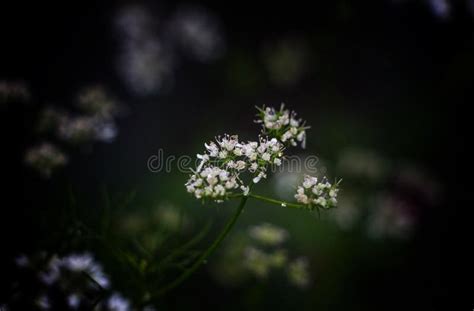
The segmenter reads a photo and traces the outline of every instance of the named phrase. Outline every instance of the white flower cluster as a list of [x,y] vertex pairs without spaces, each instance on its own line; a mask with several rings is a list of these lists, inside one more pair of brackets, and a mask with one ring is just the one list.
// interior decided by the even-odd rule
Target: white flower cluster
[[241,189],[245,196],[249,191],[249,186],[241,179],[241,174],[248,172],[252,175],[252,182],[257,183],[263,178],[267,177],[267,168],[272,165],[280,166],[282,162],[283,152],[283,146],[276,138],[270,139],[260,137],[259,142],[253,141],[245,143],[239,141],[237,135],[225,135],[222,138],[218,137],[215,142],[205,143],[206,152],[196,155],[200,162],[196,170],[185,185],[189,193],[193,193],[196,199],[211,198],[217,201],[221,201],[225,199],[237,189]]
[[319,183],[317,178],[312,176],[306,175],[302,184],[302,185],[297,188],[297,192],[295,195],[295,199],[300,203],[307,205],[311,208],[316,207],[321,207],[327,209],[336,206],[337,202],[338,187],[338,183],[333,185],[329,183],[325,177]]
[[306,143],[306,131],[309,127],[305,126],[305,122],[301,119],[297,119],[295,111],[290,111],[284,108],[284,104],[282,104],[279,110],[276,110],[272,107],[268,107],[256,108],[259,110],[258,119],[254,122],[262,124],[262,132],[268,136],[277,138],[280,142],[293,146],[297,146],[300,142],[301,147],[305,149]]

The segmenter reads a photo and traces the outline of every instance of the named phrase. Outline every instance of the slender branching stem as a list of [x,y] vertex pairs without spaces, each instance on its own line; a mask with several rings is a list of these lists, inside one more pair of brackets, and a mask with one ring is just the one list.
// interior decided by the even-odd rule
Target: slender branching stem
[[206,262],[209,257],[218,247],[232,229],[241,213],[249,197],[262,201],[284,207],[300,209],[305,209],[309,208],[305,205],[287,202],[278,200],[255,194],[250,193],[247,195],[237,194],[232,196],[231,198],[240,198],[240,202],[234,214],[228,221],[222,231],[209,247],[201,255],[194,263],[173,281],[156,292],[149,300],[152,300],[160,296],[177,287],[194,273],[202,264]]
[[263,201],[269,203],[278,205],[282,207],[294,208],[301,209],[306,209],[308,208],[307,205],[292,203],[287,202],[270,198],[263,196],[255,194],[249,194],[249,196],[255,199]]
[[177,278],[175,280],[159,290],[155,296],[160,296],[178,286],[195,272],[202,264],[206,262],[208,258],[217,248],[225,238],[232,228],[236,222],[242,211],[247,201],[248,197],[243,195],[235,212],[226,224],[224,228],[219,235],[210,246],[201,255],[194,263],[192,266],[187,269]]

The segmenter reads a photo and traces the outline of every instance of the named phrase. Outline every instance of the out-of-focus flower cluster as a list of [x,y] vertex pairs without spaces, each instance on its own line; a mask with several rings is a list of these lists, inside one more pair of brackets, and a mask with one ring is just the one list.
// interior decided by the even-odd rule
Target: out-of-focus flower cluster
[[[114,141],[118,133],[118,130],[115,118],[120,115],[122,110],[118,103],[100,86],[87,87],[79,93],[76,104],[77,111],[73,112],[68,112],[51,107],[48,107],[41,111],[37,125],[38,135],[51,141],[56,139],[56,144],[63,143],[70,145],[77,146],[89,145],[96,141],[105,142],[109,143]],[[54,170],[66,164],[67,156],[58,149],[52,142],[45,143],[28,151],[25,156],[25,162],[46,177],[50,177]]]
[[76,105],[79,111],[78,113],[69,113],[57,110],[53,108],[46,108],[40,117],[38,126],[38,130],[44,133],[51,132],[55,137],[64,142],[75,145],[80,144],[90,143],[94,141],[111,142],[114,140],[118,132],[114,119],[120,114],[120,108],[116,100],[110,97],[102,87],[94,86],[85,89],[79,93]]
[[202,62],[209,62],[214,60],[221,54],[224,47],[224,41],[223,36],[220,30],[219,24],[215,18],[202,8],[196,7],[184,7],[179,9],[170,20],[168,27],[169,37],[183,51],[187,51],[188,56]]
[[339,190],[338,185],[339,183],[334,184],[329,183],[326,178],[324,178],[318,182],[318,178],[312,176],[306,175],[303,182],[301,186],[298,186],[297,191],[295,198],[298,202],[306,205],[310,208],[315,207],[319,207],[323,208],[328,209],[337,205],[337,197]]
[[130,91],[137,95],[144,96],[153,95],[166,90],[172,86],[175,73],[181,59],[181,54],[192,60],[206,63],[211,62],[218,58],[223,50],[224,43],[219,24],[214,16],[201,7],[179,7],[168,16],[157,16],[151,8],[140,5],[124,6],[119,11],[115,19],[120,42],[121,51],[118,60],[118,71]]
[[25,162],[30,166],[37,170],[42,176],[46,177],[50,177],[53,171],[60,167],[66,165],[67,161],[67,156],[61,151],[56,147],[50,143],[45,142],[28,150],[25,155]]
[[306,145],[306,131],[309,127],[305,126],[305,122],[301,119],[297,119],[297,114],[293,111],[288,110],[284,108],[284,104],[283,103],[278,111],[272,107],[267,107],[257,108],[259,111],[257,122],[262,124],[262,133],[269,136],[277,139],[283,143],[293,146],[300,144],[303,149]]
[[[15,258],[15,263],[25,284],[17,283],[17,293],[6,307],[48,310],[83,310],[88,309],[114,311],[125,311],[133,309],[131,301],[123,297],[120,293],[112,291],[110,278],[104,272],[102,267],[90,253],[73,253],[61,257],[57,255],[49,256],[44,252],[32,256],[20,255]],[[28,287],[37,282],[34,293],[28,291],[27,294],[35,297],[32,301],[33,305],[28,305],[31,301],[21,296],[22,292],[18,290],[23,286]],[[28,278],[23,279],[27,274]]]
[[268,278],[272,272],[284,271],[289,282],[297,287],[304,288],[310,285],[310,278],[308,260],[302,256],[295,259],[289,259],[288,250],[283,247],[284,242],[288,240],[289,236],[287,231],[274,225],[267,223],[262,224],[250,227],[248,231],[237,236],[229,243],[222,256],[215,267],[214,274],[218,281],[228,284],[241,282],[253,276],[262,281]]
[[344,175],[346,184],[350,185],[347,192],[338,204],[340,208],[332,210],[331,217],[342,230],[349,230],[359,227],[372,239],[383,239],[392,238],[396,239],[409,238],[415,230],[416,226],[423,214],[425,208],[434,207],[440,199],[441,190],[438,182],[430,174],[410,165],[404,164],[395,165],[397,162],[384,157],[374,151],[350,148],[341,153],[336,165],[339,174]]
[[119,213],[116,218],[114,225],[119,231],[120,237],[124,239],[127,237],[133,236],[142,247],[150,252],[156,252],[159,245],[171,234],[175,235],[188,233],[193,224],[189,216],[181,209],[177,206],[166,202],[161,202],[150,210],[148,209],[141,210],[137,208]]
[[44,284],[49,285],[58,284],[63,287],[68,286],[71,276],[76,274],[80,277],[87,276],[91,280],[86,280],[87,286],[99,286],[106,289],[110,287],[110,281],[103,271],[102,267],[94,259],[91,254],[87,253],[81,254],[71,254],[64,257],[52,256],[44,271],[40,272],[39,277]]
[[264,244],[272,246],[281,244],[288,239],[288,232],[283,229],[268,223],[263,223],[263,224],[249,228],[249,235],[254,239]]

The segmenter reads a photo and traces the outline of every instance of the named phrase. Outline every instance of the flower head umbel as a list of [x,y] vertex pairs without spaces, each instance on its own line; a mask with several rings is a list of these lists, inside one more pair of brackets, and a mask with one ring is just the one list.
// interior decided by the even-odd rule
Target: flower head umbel
[[204,144],[206,149],[203,154],[198,154],[197,157],[200,161],[198,166],[185,185],[189,193],[193,193],[197,199],[201,199],[210,198],[220,202],[226,199],[237,191],[247,195],[249,190],[249,182],[246,183],[241,177],[245,174],[250,175],[252,183],[257,183],[262,179],[267,177],[266,171],[268,167],[274,165],[278,166],[281,165],[283,154],[283,146],[276,138],[270,140],[261,136],[259,141],[240,142],[237,135],[225,135],[222,137],[217,137],[215,141]]
[[[263,127],[257,141],[240,141],[238,135],[229,135],[219,136],[213,141],[204,144],[206,150],[197,156],[199,163],[185,185],[188,192],[193,194],[197,199],[209,199],[219,202],[238,196],[256,196],[249,193],[251,185],[259,183],[263,179],[267,178],[269,168],[282,165],[286,146],[305,145],[307,127],[302,119],[297,119],[295,111],[285,110],[283,103],[278,111],[269,107],[257,108],[259,111],[257,123],[261,123]],[[307,176],[302,186],[298,188],[296,198],[299,204],[294,204],[267,199],[267,202],[276,203],[284,207],[291,205],[292,207],[313,209],[313,207],[329,208],[336,205],[337,185],[331,186],[324,177],[323,182],[318,183],[316,178]]]
[[280,109],[276,110],[272,107],[267,107],[257,108],[259,112],[257,115],[258,119],[254,122],[262,124],[262,134],[264,134],[277,139],[286,145],[296,146],[300,144],[303,149],[306,145],[306,129],[310,128],[305,125],[305,121],[297,118],[297,114],[293,111],[284,109],[284,104],[281,104]]
[[319,207],[323,208],[328,209],[337,205],[337,195],[339,190],[338,186],[340,181],[333,185],[328,182],[326,177],[322,178],[322,180],[318,182],[318,178],[312,176],[306,175],[303,182],[301,186],[298,186],[297,191],[295,198],[298,202],[308,206],[310,208]]

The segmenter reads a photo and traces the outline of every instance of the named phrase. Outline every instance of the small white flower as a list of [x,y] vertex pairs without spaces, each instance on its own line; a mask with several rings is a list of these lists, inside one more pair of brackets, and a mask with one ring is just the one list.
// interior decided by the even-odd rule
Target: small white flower
[[274,159],[274,163],[276,166],[280,166],[282,162],[281,159],[277,158]]
[[297,193],[294,195],[298,202],[305,204],[317,206],[317,207],[328,208],[335,207],[337,204],[337,199],[336,199],[338,190],[337,185],[332,185],[324,178],[319,184],[316,177],[306,175],[304,179],[303,184],[297,188]]
[[246,162],[245,162],[241,160],[240,160],[236,162],[235,168],[238,170],[242,170],[246,168]]
[[207,181],[209,185],[213,186],[213,185],[217,184],[218,180],[219,181],[217,177],[211,175],[207,177]]
[[191,193],[195,192],[196,189],[195,189],[194,185],[186,185],[187,192]]
[[312,190],[313,194],[317,195],[315,196],[319,196],[323,193],[322,189],[317,188],[319,187],[313,187]]
[[326,203],[327,203],[326,199],[322,197],[318,197],[318,198],[313,200],[314,203],[323,207],[326,207]]
[[224,170],[222,170],[219,174],[219,179],[222,181],[227,181],[229,178],[229,172]]
[[285,109],[283,103],[278,111],[273,108],[268,107],[263,109],[259,109],[259,119],[255,121],[263,125],[262,134],[271,134],[282,142],[293,146],[297,146],[297,141],[300,142],[302,147],[305,148],[305,130],[307,129],[302,121],[296,118],[296,113]]
[[258,169],[258,164],[256,162],[252,162],[254,163],[251,163],[249,170],[252,174],[254,172]]
[[253,183],[255,183],[255,184],[259,182],[262,178],[266,178],[266,174],[264,172],[260,172],[257,176],[253,178]]
[[316,177],[311,177],[313,176],[306,175],[304,178],[303,187],[307,189],[312,187],[312,186],[316,185],[317,181],[318,181]]
[[281,138],[282,143],[283,142],[286,142],[288,140],[293,136],[291,132],[290,131],[286,131],[288,132],[285,132]]
[[221,150],[218,155],[220,157],[218,158],[224,159],[228,156],[228,152],[225,150]]
[[208,145],[209,144],[205,144],[205,146],[208,151],[210,156],[213,157],[217,157],[219,153],[219,150],[217,146],[214,142],[212,142]]
[[293,127],[299,127],[300,123],[299,121],[293,118],[291,118],[290,122],[290,126]]
[[220,197],[225,195],[226,190],[225,189],[222,185],[218,184],[220,185],[216,185],[214,189],[215,195]]
[[307,195],[303,194],[299,194],[299,193],[295,195],[295,198],[299,203],[308,204],[309,202]]
[[247,186],[242,186],[240,187],[243,192],[244,197],[245,196],[248,196],[250,188]]
[[262,155],[262,159],[266,161],[270,161],[271,157],[269,153],[265,153]]
[[225,185],[226,190],[227,189],[230,189],[235,188],[236,184],[235,180],[228,180]]

